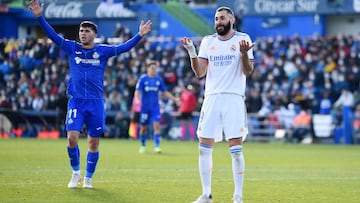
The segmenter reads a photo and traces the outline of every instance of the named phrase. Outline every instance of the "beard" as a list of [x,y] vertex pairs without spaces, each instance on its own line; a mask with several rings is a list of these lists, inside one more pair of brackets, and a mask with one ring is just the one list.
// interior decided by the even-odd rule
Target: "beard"
[[217,25],[216,28],[216,32],[219,34],[217,35],[223,36],[227,34],[227,32],[228,34],[231,28],[231,24],[230,21],[224,26],[223,27],[223,29],[219,29],[220,26],[223,26],[221,25]]
[[86,38],[84,39],[80,39],[81,44],[87,46],[85,45],[90,45],[91,43],[91,42],[90,38]]

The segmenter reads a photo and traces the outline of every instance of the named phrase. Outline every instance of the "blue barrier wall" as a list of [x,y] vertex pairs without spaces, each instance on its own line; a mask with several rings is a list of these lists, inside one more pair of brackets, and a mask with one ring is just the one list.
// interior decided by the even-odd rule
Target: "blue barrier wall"
[[297,34],[301,36],[310,36],[316,33],[321,35],[325,34],[325,18],[322,16],[314,17],[314,15],[304,15],[300,16],[283,16],[277,17],[251,16],[243,18],[242,27],[242,31],[249,33],[253,40],[258,37],[267,36],[276,36],[280,34],[284,36],[293,36]]

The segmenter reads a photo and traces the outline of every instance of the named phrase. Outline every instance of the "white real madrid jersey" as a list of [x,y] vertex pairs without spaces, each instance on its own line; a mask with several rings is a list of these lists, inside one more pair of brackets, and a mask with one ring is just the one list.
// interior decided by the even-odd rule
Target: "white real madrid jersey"
[[[240,48],[239,42],[242,40],[246,40],[251,44],[252,42],[248,34],[239,32],[235,32],[234,36],[229,39],[224,41],[219,39],[217,34],[206,36],[203,39],[200,46],[198,57],[208,60],[208,66],[206,75],[205,92],[205,96],[210,94],[227,93],[239,94],[245,97],[246,77],[243,73],[242,66]],[[254,59],[252,48],[248,52],[248,57],[250,61]]]

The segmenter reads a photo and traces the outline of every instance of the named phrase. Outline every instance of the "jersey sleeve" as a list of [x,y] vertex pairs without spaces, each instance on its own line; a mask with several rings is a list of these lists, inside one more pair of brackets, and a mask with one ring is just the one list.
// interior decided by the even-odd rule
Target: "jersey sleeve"
[[208,39],[208,36],[205,36],[201,42],[200,44],[198,56],[200,58],[208,60],[208,55],[206,51],[207,51],[206,45],[209,43],[207,43]]
[[136,46],[136,45],[142,38],[139,33],[128,40],[122,44],[115,45],[109,46],[104,45],[102,46],[106,48],[102,48],[104,53],[109,57],[116,56],[128,51],[132,48]]
[[40,26],[47,36],[56,44],[61,47],[63,42],[64,38],[57,34],[55,31],[45,19],[43,16],[39,16],[38,19]]
[[167,88],[164,81],[161,77],[158,77],[160,82],[159,90],[162,92],[164,92],[168,89]]
[[138,91],[142,92],[143,82],[142,82],[144,77],[140,77],[138,81],[137,82],[135,89],[137,91]]

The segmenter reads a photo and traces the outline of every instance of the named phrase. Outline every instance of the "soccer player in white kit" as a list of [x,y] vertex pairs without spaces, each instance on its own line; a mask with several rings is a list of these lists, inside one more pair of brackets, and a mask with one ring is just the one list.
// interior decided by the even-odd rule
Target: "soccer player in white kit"
[[235,188],[234,187],[233,202],[238,203],[242,202],[243,181],[245,168],[242,144],[246,137],[248,132],[247,128],[245,99],[246,77],[250,75],[254,69],[253,60],[254,60],[253,51],[254,44],[248,34],[236,31],[232,28],[235,22],[234,12],[228,7],[219,7],[216,11],[214,19],[216,32],[215,34],[206,36],[202,39],[199,50],[198,56],[195,47],[191,39],[187,37],[182,38],[182,42],[190,57],[191,66],[197,78],[206,77],[205,90],[205,98],[201,110],[197,133],[199,140],[199,169],[203,192],[200,196],[194,203],[213,203],[211,187],[212,163],[212,152],[214,143],[219,142],[223,140],[223,133],[229,146],[229,150],[232,158],[232,170]]

